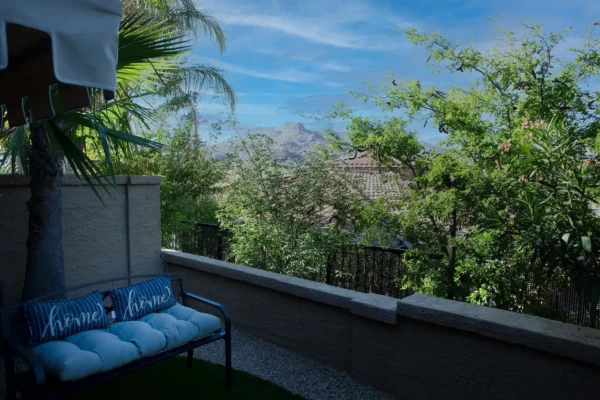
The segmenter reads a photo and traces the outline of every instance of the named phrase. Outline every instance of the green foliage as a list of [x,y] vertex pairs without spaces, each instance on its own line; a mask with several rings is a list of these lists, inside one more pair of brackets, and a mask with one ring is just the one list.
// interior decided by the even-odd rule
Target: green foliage
[[[328,116],[347,118],[350,143],[337,142],[337,146],[367,151],[385,167],[398,161],[416,177],[396,206],[396,229],[415,247],[406,255],[407,275],[401,284],[435,295],[512,309],[525,309],[536,312],[544,308],[546,299],[541,295],[551,282],[591,282],[598,269],[600,253],[600,220],[594,210],[599,200],[599,165],[600,113],[596,107],[600,93],[589,89],[598,85],[600,41],[588,33],[585,43],[561,60],[556,48],[564,42],[564,34],[545,34],[539,26],[532,26],[519,35],[505,30],[493,49],[485,52],[453,42],[436,33],[429,35],[410,29],[405,32],[412,43],[426,48],[430,55],[428,62],[434,73],[444,69],[456,74],[464,73],[474,77],[469,85],[451,87],[444,92],[435,86],[424,88],[418,81],[402,82],[393,80],[391,85],[369,86],[372,91],[355,95],[366,101],[374,101],[384,110],[404,115],[381,121],[352,116],[352,111],[341,105]],[[418,144],[417,137],[408,127],[417,123],[434,125],[447,136],[444,152],[427,152]],[[594,304],[598,299],[587,299]]]
[[276,158],[270,148],[272,142],[270,138],[258,135],[250,135],[246,138],[241,139],[227,156],[228,176],[219,207],[218,215],[221,226],[231,232],[232,255],[238,263],[301,277],[314,278],[319,268],[326,266],[329,254],[336,249],[351,242],[353,235],[347,228],[352,226],[354,216],[358,209],[358,194],[353,190],[353,186],[342,173],[332,173],[330,162],[316,154],[309,154],[305,159],[292,161]]
[[161,226],[163,247],[173,247],[175,236],[189,232],[191,224],[198,222],[215,223],[217,206],[216,199],[224,173],[221,163],[210,157],[210,149],[194,133],[192,120],[184,119],[174,128],[170,128],[166,122],[145,136],[150,136],[152,140],[165,144],[160,152],[155,152],[145,149],[140,149],[132,155],[130,159],[118,166],[119,173],[133,175],[161,175]]

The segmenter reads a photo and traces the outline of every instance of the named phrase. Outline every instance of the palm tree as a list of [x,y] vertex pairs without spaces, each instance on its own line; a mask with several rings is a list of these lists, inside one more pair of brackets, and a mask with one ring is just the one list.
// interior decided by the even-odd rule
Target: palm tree
[[[29,213],[29,231],[27,241],[27,262],[25,283],[21,297],[25,300],[64,289],[64,264],[62,244],[62,194],[63,162],[67,163],[75,175],[85,180],[99,197],[98,188],[106,190],[115,186],[113,159],[116,155],[127,156],[138,146],[159,150],[160,144],[133,134],[132,125],[137,123],[148,126],[152,105],[147,99],[168,96],[182,99],[181,104],[192,108],[195,101],[194,93],[207,85],[225,94],[234,107],[234,92],[217,69],[201,66],[186,66],[184,56],[190,50],[189,36],[200,27],[215,39],[224,50],[224,34],[211,17],[190,8],[191,1],[150,0],[140,3],[133,1],[124,3],[125,16],[120,26],[116,97],[112,102],[103,102],[101,90],[88,89],[92,105],[86,109],[66,112],[61,107],[56,87],[51,90],[56,118],[30,124],[28,128],[23,127],[5,130],[0,126],[0,142],[5,149],[0,166],[18,159],[30,179],[31,196],[27,206]],[[175,13],[181,4],[185,5],[185,13]],[[173,13],[167,18],[163,18],[170,9]]]

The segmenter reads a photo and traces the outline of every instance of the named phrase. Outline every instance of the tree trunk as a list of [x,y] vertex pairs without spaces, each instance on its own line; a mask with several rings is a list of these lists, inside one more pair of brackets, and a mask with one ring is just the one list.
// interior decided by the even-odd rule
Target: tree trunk
[[[456,271],[456,250],[454,243],[457,233],[457,212],[455,207],[450,214],[449,237],[447,248],[448,256],[447,283],[447,299],[454,299],[456,295],[454,276]],[[448,189],[451,189],[455,187],[455,182],[454,177],[450,176],[448,179],[447,184]]]
[[51,149],[50,143],[42,122],[32,123],[31,130],[31,147],[29,155],[30,171],[30,183],[31,197],[27,204],[29,220],[27,244],[27,263],[25,281],[21,300],[26,300],[64,289],[64,262],[62,242],[62,217],[63,209],[61,192],[63,176],[62,157]]
[[457,231],[457,214],[456,210],[453,210],[450,217],[450,222],[449,233],[450,239],[448,245],[448,259],[447,282],[448,287],[447,294],[447,299],[454,299],[456,294],[455,291],[455,283],[454,278],[456,270],[456,250],[454,245],[454,241],[456,237]]

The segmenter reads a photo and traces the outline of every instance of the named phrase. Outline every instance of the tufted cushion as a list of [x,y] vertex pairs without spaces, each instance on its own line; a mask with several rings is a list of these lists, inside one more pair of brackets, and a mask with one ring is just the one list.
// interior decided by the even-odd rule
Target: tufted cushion
[[179,346],[197,338],[212,334],[220,329],[220,319],[214,316],[198,312],[190,308],[177,304],[158,313],[148,314],[136,321],[118,322],[103,330],[91,330],[75,334],[60,340],[44,343],[33,348],[34,352],[40,357],[47,373],[63,381],[72,381],[110,370],[164,350]]
[[141,321],[127,321],[129,322],[124,322],[112,324],[109,329],[109,332],[117,336],[120,340],[133,343],[137,347],[140,357],[145,357],[161,351],[166,348],[167,342],[165,335],[148,324]]
[[49,342],[36,346],[34,351],[41,359],[46,371],[51,375],[63,381],[74,381],[98,373],[110,370],[137,360],[140,356],[137,348],[133,343],[122,341],[115,335],[105,330],[90,330],[75,334],[63,339]]
[[220,329],[220,319],[212,315],[200,313],[190,308],[177,304],[158,313],[154,313],[143,316],[138,321],[145,322],[155,329],[161,332],[165,335],[167,341],[166,348],[168,349],[173,348],[190,341],[195,338],[205,336]]

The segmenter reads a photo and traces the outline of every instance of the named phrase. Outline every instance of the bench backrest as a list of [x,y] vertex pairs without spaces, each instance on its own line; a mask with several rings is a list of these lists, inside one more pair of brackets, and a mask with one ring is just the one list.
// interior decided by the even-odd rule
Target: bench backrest
[[[73,298],[82,296],[93,291],[98,291],[102,293],[104,301],[105,311],[109,315],[113,310],[113,306],[108,295],[110,290],[141,282],[163,274],[158,275],[145,275],[127,276],[97,281],[76,286],[33,299],[29,301],[42,301]],[[7,306],[2,309],[2,337],[11,337],[26,345],[30,337],[23,309],[24,302],[11,306]],[[182,294],[184,293],[182,276],[178,274],[169,274],[171,281],[171,285],[173,294],[181,304],[182,301]]]

